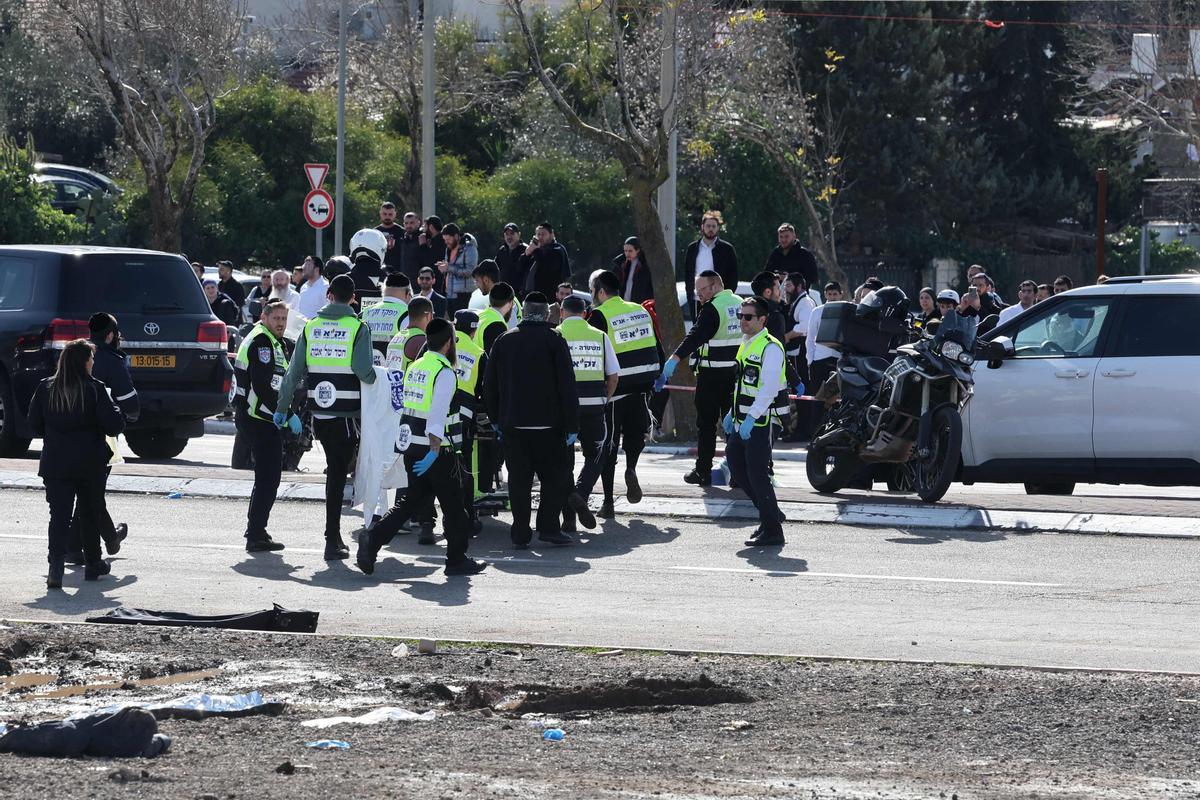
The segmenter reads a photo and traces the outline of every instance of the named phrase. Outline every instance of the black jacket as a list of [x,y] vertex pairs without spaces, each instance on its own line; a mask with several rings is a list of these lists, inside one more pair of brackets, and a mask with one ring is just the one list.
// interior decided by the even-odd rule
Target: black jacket
[[104,437],[118,435],[125,427],[124,416],[108,395],[104,384],[92,377],[84,386],[83,403],[71,411],[63,412],[51,409],[49,391],[53,378],[46,378],[39,383],[32,398],[27,419],[33,434],[43,440],[38,474],[43,477],[76,479],[90,477],[102,473],[113,454]]
[[226,295],[240,308],[244,304],[246,297],[246,293],[245,289],[240,282],[231,277],[226,280],[222,280],[218,281],[218,290]]
[[491,349],[484,379],[484,399],[490,420],[504,428],[548,426],[566,433],[577,433],[579,429],[579,409],[578,396],[570,351],[563,337],[547,322],[524,320],[516,328],[501,335]]
[[525,293],[536,291],[541,292],[550,302],[556,296],[558,285],[570,279],[571,271],[569,258],[565,247],[556,241],[548,246],[539,246],[530,257],[530,263],[525,280]]
[[621,298],[640,305],[646,301],[654,299],[654,293],[653,282],[650,268],[642,254],[639,258],[638,266],[633,277],[632,291],[627,293],[627,288],[626,284],[629,277],[630,262],[622,255],[613,258],[614,270],[620,280]]
[[[739,272],[737,256],[733,245],[719,237],[713,248],[713,268],[721,277],[725,287],[736,292]],[[688,306],[692,307],[694,296],[694,282],[696,270],[696,262],[699,249],[699,240],[690,243],[685,253],[683,264],[683,280]]]
[[[711,302],[701,304],[696,314],[696,321],[676,349],[673,355],[678,356],[681,361],[686,361],[703,345],[707,343],[720,331],[720,318]],[[725,372],[725,368],[717,368],[715,371]],[[730,372],[734,368],[728,368]]]
[[533,258],[525,256],[523,244],[518,243],[517,247],[510,249],[505,243],[500,246],[495,257],[499,272],[499,280],[508,284],[517,292],[523,294],[527,273]]
[[393,224],[389,228],[381,224],[376,226],[376,230],[384,234],[387,241],[387,248],[385,252],[382,265],[383,271],[388,273],[400,270],[403,266],[402,257],[401,242],[405,232],[402,225]]
[[817,262],[812,252],[795,242],[786,255],[781,248],[777,246],[770,252],[765,265],[765,270],[774,272],[783,271],[788,273],[799,272],[804,278],[809,288],[818,287],[819,280]]
[[210,305],[212,312],[216,317],[227,325],[236,326],[240,323],[240,310],[236,303],[227,295],[219,291],[217,297]]
[[136,421],[140,414],[140,403],[137,391],[132,381],[128,355],[112,345],[94,341],[95,350],[93,369],[93,377],[101,382],[110,390],[112,399],[123,413],[127,421]]
[[[247,370],[251,388],[264,406],[274,412],[278,406],[278,386],[272,386],[272,381],[275,375],[274,366],[274,352],[271,339],[267,334],[260,332],[250,343],[248,353],[248,365]],[[238,409],[247,408],[248,398],[240,394],[237,398]],[[263,356],[267,356],[265,362]]]

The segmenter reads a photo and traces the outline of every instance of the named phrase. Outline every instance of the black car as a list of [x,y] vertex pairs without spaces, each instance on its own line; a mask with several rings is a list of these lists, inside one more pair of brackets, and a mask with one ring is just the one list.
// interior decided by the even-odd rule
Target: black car
[[132,451],[142,458],[171,458],[183,451],[188,439],[202,435],[204,418],[221,413],[230,397],[233,376],[226,350],[229,335],[225,324],[216,319],[188,261],[177,255],[145,250],[73,246],[19,245],[0,247],[0,457],[23,454],[33,437],[24,417],[37,382],[53,374],[58,354],[66,342],[89,335],[87,320],[97,310],[116,315],[142,407],[140,418],[127,427],[125,437]]

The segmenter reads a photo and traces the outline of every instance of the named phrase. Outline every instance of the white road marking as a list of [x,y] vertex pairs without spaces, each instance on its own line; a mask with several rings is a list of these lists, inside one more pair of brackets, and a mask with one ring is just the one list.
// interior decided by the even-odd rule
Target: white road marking
[[1051,583],[995,580],[914,576],[903,576],[783,570],[773,570],[765,566],[761,569],[681,566],[673,566],[672,569],[683,571],[740,573],[757,575],[770,574],[803,577],[815,577],[872,580],[970,584],[1059,588],[1066,586],[1065,584]]

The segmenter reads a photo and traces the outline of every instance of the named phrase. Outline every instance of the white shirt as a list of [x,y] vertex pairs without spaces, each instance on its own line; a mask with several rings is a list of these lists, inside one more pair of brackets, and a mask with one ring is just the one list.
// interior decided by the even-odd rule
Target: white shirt
[[433,390],[429,415],[426,424],[426,432],[428,436],[435,436],[445,441],[445,425],[451,402],[457,387],[457,376],[452,368],[439,371]]
[[305,282],[299,294],[298,310],[301,314],[310,319],[316,316],[318,311],[327,303],[326,297],[328,290],[328,281],[319,275],[314,283]]
[[[784,386],[780,377],[783,370],[784,351],[779,347],[773,344],[768,344],[763,353],[761,366],[762,374],[758,392],[747,414],[757,419],[763,419],[774,404],[777,395]],[[748,336],[743,336],[743,344],[754,337]]]
[[838,357],[839,353],[831,348],[821,345],[816,342],[817,333],[819,329],[823,306],[817,306],[810,314],[807,330],[806,347],[807,345],[806,362],[811,365],[814,361]]
[[808,326],[812,311],[816,308],[816,304],[808,294],[802,296],[796,304],[793,316],[794,325],[792,330],[797,333],[807,337]]
[[[623,293],[623,299],[630,300],[633,286],[633,280],[635,271],[641,267],[639,258],[629,264],[628,272]],[[710,262],[711,260],[711,252],[710,254]]]
[[619,363],[612,344],[607,334],[603,339],[604,358],[605,362],[604,372],[606,377],[619,374]]
[[717,241],[715,238],[711,245],[707,244],[704,238],[700,237],[695,268],[695,275],[698,276],[705,271],[714,269],[713,264],[713,250]]
[[999,312],[999,320],[997,325],[1001,325],[1019,314],[1026,309],[1023,308],[1018,304],[1006,307]]
[[479,288],[476,288],[471,295],[468,302],[467,308],[472,311],[481,312],[489,306],[489,302],[488,295],[483,294]]

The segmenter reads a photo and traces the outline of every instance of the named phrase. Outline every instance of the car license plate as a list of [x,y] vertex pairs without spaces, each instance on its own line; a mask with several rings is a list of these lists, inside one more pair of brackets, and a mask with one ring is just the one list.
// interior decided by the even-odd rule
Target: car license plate
[[176,363],[176,358],[174,354],[165,355],[163,354],[135,354],[131,356],[131,366],[134,368],[150,368],[171,369],[175,367]]

